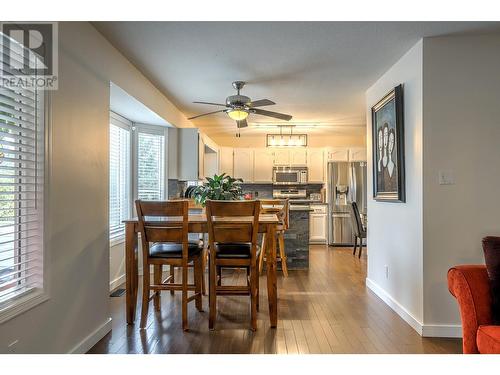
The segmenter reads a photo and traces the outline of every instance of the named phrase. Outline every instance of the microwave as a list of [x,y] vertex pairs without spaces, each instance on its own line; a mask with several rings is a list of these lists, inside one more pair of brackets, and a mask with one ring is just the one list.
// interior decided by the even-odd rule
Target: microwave
[[287,185],[308,184],[308,172],[307,167],[273,167],[273,184],[280,185]]

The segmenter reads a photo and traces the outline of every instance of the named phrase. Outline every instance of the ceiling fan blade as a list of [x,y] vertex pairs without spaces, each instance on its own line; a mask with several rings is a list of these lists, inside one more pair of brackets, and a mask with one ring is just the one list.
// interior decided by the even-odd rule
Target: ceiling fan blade
[[292,119],[292,116],[290,115],[280,113],[276,112],[269,111],[260,109],[251,109],[251,112],[257,114],[275,118],[288,121]]
[[236,121],[237,123],[237,127],[240,128],[248,127],[248,123],[247,123],[246,119],[240,121]]
[[215,111],[207,113],[206,113],[192,117],[188,118],[188,120],[191,120],[204,116],[217,113],[223,112],[226,110],[217,110],[219,111]]
[[211,105],[222,106],[226,107],[226,104],[217,103],[207,102],[196,101],[192,103],[199,104],[204,104]]
[[250,107],[257,107],[264,106],[275,105],[276,103],[268,99],[260,99],[262,100],[253,101],[250,103],[249,104]]

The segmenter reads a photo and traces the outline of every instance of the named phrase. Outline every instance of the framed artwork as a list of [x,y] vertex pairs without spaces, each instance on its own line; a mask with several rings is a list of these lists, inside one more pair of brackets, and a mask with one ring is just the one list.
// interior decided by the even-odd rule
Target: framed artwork
[[403,92],[402,84],[392,90],[377,103],[372,109],[373,171],[373,198],[378,201],[401,202],[405,202],[406,198],[405,191],[404,137]]

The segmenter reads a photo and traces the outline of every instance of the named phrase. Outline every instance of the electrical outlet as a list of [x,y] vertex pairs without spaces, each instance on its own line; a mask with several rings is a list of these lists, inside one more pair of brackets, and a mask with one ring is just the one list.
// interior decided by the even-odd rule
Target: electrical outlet
[[387,265],[384,266],[385,272],[385,276],[387,280],[389,277],[389,266]]
[[455,183],[454,175],[453,170],[441,170],[438,172],[438,176],[439,184],[442,185],[454,185]]

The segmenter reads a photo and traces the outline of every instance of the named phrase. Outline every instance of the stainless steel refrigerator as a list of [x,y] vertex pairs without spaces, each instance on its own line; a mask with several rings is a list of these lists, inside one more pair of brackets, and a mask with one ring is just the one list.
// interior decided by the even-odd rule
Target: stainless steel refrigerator
[[353,245],[353,235],[348,204],[354,201],[357,203],[360,214],[366,216],[367,197],[366,199],[367,189],[366,162],[329,162],[327,170],[327,192],[328,214],[328,244],[338,246],[348,246]]

